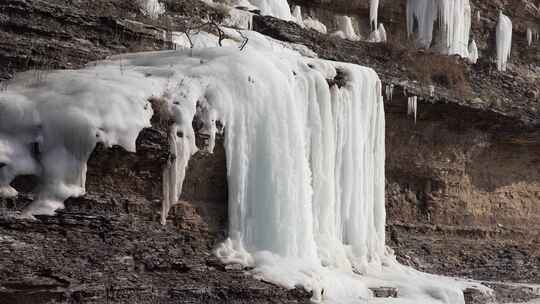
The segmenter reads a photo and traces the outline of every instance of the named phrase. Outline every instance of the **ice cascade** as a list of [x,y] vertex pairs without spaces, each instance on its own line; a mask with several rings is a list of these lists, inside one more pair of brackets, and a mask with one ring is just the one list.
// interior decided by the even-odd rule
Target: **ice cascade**
[[[355,65],[302,57],[291,45],[284,46],[257,33],[243,32],[252,41],[242,50],[236,46],[240,33],[227,30],[228,38],[220,48],[192,48],[187,50],[129,54],[103,61],[79,71],[53,71],[41,82],[29,86],[33,73],[22,73],[0,97],[0,194],[14,195],[9,183],[14,176],[21,174],[37,174],[42,185],[37,207],[47,206],[45,212],[52,212],[65,198],[83,194],[86,162],[97,141],[107,146],[120,145],[131,151],[135,150],[135,140],[141,129],[148,126],[153,112],[147,100],[152,97],[165,101],[163,111],[169,114],[171,122],[169,137],[173,156],[164,172],[164,199],[162,220],[165,224],[168,209],[178,201],[187,162],[197,150],[192,122],[196,116],[202,122],[196,131],[208,137],[207,151],[213,151],[216,133],[223,127],[229,195],[229,238],[215,250],[223,262],[236,263],[254,267],[250,273],[256,277],[290,288],[300,286],[313,292],[313,302],[339,304],[374,302],[370,287],[388,286],[398,288],[402,303],[444,304],[464,304],[462,289],[471,285],[453,279],[423,274],[397,263],[390,249],[385,247],[385,204],[384,200],[385,122],[380,80],[374,70]],[[339,86],[327,84],[339,75],[346,81]],[[206,34],[207,43],[216,38]],[[51,199],[53,204],[38,203]]]

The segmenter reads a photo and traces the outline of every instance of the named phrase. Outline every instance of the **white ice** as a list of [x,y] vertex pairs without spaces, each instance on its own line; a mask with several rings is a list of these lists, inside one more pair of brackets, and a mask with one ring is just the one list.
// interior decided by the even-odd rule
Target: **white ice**
[[[471,23],[471,8],[469,0],[407,0],[407,27],[409,36],[416,35],[417,43],[420,47],[429,48],[435,43],[435,48],[443,54],[457,54],[463,57],[468,57],[468,52],[469,38]],[[439,35],[433,39],[435,24],[437,27]]]
[[407,114],[414,117],[414,121],[416,124],[417,118],[417,103],[418,97],[416,96],[410,96],[412,97],[408,97],[408,101]]
[[340,37],[340,38],[349,40],[353,41],[357,41],[361,40],[361,36],[357,34],[353,25],[351,17],[347,16],[338,16],[337,19],[338,29],[336,32],[332,33],[332,35]]
[[325,25],[318,20],[310,17],[308,17],[304,19],[302,15],[301,7],[296,5],[293,9],[293,20],[297,23],[302,27],[315,30],[321,33],[325,34],[327,33],[327,29]]
[[507,67],[507,63],[510,56],[512,44],[512,23],[509,17],[505,16],[500,10],[499,14],[499,18],[496,31],[496,42],[497,66],[499,71],[506,71]]
[[478,60],[479,56],[478,49],[475,40],[472,40],[469,46],[469,55],[468,59],[470,63],[476,64]]
[[63,208],[63,201],[69,197],[85,194],[86,163],[97,142],[102,143],[106,146],[119,145],[130,151],[135,151],[135,140],[140,130],[148,125],[153,111],[146,100],[154,91],[154,82],[131,70],[124,69],[119,64],[113,68],[105,67],[100,65],[77,71],[51,71],[37,78],[37,72],[19,73],[9,85],[8,90],[0,93],[0,162],[4,164],[0,169],[0,196],[17,194],[9,185],[16,175],[31,174],[38,176],[40,182],[35,201],[23,211],[29,216],[36,214],[53,214],[56,209]]
[[[50,212],[61,206],[63,199],[84,193],[84,174],[88,157],[97,142],[103,142],[106,146],[120,145],[133,152],[138,131],[148,126],[152,111],[147,99],[152,96],[164,99],[174,122],[169,133],[173,157],[164,172],[164,209],[162,221],[166,223],[166,212],[179,198],[185,168],[191,155],[197,151],[192,121],[197,114],[202,119],[204,132],[211,138],[206,150],[212,152],[218,120],[224,127],[226,162],[229,191],[229,238],[215,252],[224,261],[253,266],[252,274],[261,279],[292,288],[300,286],[313,292],[313,301],[325,303],[388,303],[464,304],[462,289],[475,284],[423,274],[397,264],[392,252],[385,246],[384,172],[385,152],[385,122],[380,80],[373,70],[355,65],[303,57],[292,45],[282,44],[256,33],[227,30],[231,37],[223,48],[210,47],[117,56],[79,71],[53,71],[37,83],[33,82],[34,73],[23,73],[0,96],[0,105],[8,109],[0,122],[2,174],[37,174],[43,186],[31,211]],[[399,299],[374,299],[368,287],[393,286],[399,289]],[[327,79],[335,78],[339,70],[347,82],[341,87],[328,85]],[[239,38],[243,35],[251,39],[241,51]],[[216,37],[207,34],[207,43]]]
[[249,0],[252,5],[256,6],[260,10],[262,15],[269,15],[278,18],[286,20],[293,20],[290,7],[287,0]]
[[378,14],[379,4],[379,0],[370,0],[370,21],[371,31],[376,30],[376,29],[378,22]]
[[161,15],[165,13],[165,5],[157,0],[137,0],[137,2],[143,14],[153,19],[156,19]]

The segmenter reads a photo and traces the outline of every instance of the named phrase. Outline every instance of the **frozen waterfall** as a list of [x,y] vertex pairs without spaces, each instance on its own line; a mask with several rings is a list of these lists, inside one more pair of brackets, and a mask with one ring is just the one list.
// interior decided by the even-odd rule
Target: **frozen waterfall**
[[[380,80],[373,70],[356,65],[303,57],[298,52],[309,53],[298,46],[268,39],[257,33],[244,31],[251,41],[243,50],[238,49],[239,32],[225,29],[233,39],[225,39],[223,48],[207,47],[184,50],[121,55],[77,71],[52,71],[44,80],[34,81],[32,73],[21,73],[0,96],[0,195],[16,195],[8,183],[18,174],[37,174],[43,186],[28,214],[52,213],[63,206],[63,199],[84,194],[86,162],[96,143],[101,142],[107,146],[120,145],[131,151],[135,150],[135,139],[142,128],[149,126],[152,110],[147,100],[151,97],[162,99],[174,122],[169,133],[171,151],[175,156],[164,171],[164,196],[162,220],[165,224],[168,209],[178,202],[187,162],[197,150],[192,122],[197,115],[203,123],[202,131],[209,136],[208,150],[212,152],[218,120],[224,127],[227,175],[229,188],[229,239],[216,249],[216,254],[225,262],[252,266],[251,275],[289,288],[302,287],[312,292],[314,303],[366,303],[375,301],[369,287],[387,286],[399,288],[399,298],[391,303],[464,304],[462,289],[476,284],[424,274],[398,264],[389,248],[385,247],[384,169],[385,153],[385,122]],[[329,86],[327,80],[337,76],[339,71],[346,81],[342,86]],[[205,45],[217,44],[217,38],[206,32],[200,40]]]

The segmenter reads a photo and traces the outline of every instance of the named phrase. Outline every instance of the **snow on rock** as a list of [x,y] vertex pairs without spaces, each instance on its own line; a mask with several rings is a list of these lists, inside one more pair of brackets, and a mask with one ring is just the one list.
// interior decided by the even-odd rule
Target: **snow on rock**
[[361,40],[361,36],[357,34],[354,28],[351,17],[347,16],[338,16],[337,19],[338,29],[336,32],[332,33],[332,35],[340,37],[340,38],[349,40],[353,41],[357,41]]
[[159,16],[165,13],[165,5],[157,0],[137,0],[137,2],[143,14],[153,19],[157,19]]
[[469,45],[469,54],[468,59],[470,63],[475,64],[477,63],[479,56],[478,49],[475,40],[472,40],[470,44]]
[[[416,35],[417,43],[421,48],[430,48],[435,41],[435,46],[441,53],[451,55],[456,54],[464,57],[468,57],[468,52],[469,38],[471,23],[471,8],[469,0],[408,0],[407,5],[407,27],[409,36]],[[434,41],[433,33],[436,23],[439,34]]]
[[512,23],[509,17],[505,16],[500,10],[499,14],[499,18],[496,30],[496,42],[497,66],[499,71],[506,71],[507,67],[507,62],[510,57],[512,42]]

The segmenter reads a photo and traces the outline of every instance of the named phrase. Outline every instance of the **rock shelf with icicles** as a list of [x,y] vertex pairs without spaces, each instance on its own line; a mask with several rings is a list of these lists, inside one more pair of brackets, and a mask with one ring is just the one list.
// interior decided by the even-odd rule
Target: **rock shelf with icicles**
[[[149,126],[152,109],[147,101],[150,97],[163,98],[174,121],[169,135],[174,156],[164,172],[164,222],[167,209],[178,201],[188,159],[197,151],[192,121],[196,115],[204,122],[202,131],[210,137],[209,152],[213,149],[218,120],[224,125],[229,193],[230,237],[215,252],[224,261],[253,267],[250,273],[256,277],[290,288],[300,286],[312,292],[314,303],[365,303],[374,301],[369,287],[390,286],[398,288],[400,296],[391,303],[464,303],[462,290],[477,284],[421,273],[397,263],[390,249],[385,247],[384,172],[384,112],[379,78],[373,70],[355,65],[303,57],[291,46],[285,46],[256,33],[244,32],[252,41],[241,52],[235,39],[224,41],[224,48],[208,48],[123,55],[100,62],[78,71],[54,71],[38,82],[32,84],[33,73],[21,73],[10,85],[8,91],[0,93],[0,104],[3,108],[0,130],[1,185],[9,195],[9,181],[18,174],[37,174],[43,186],[36,200],[26,212],[30,214],[50,214],[61,207],[66,197],[83,195],[86,162],[96,142],[104,142],[107,146],[120,145],[133,152],[137,135],[142,128]],[[337,70],[345,74],[347,85],[329,87],[327,80],[337,76]],[[217,43],[217,37],[207,33],[202,41],[208,45]]]

